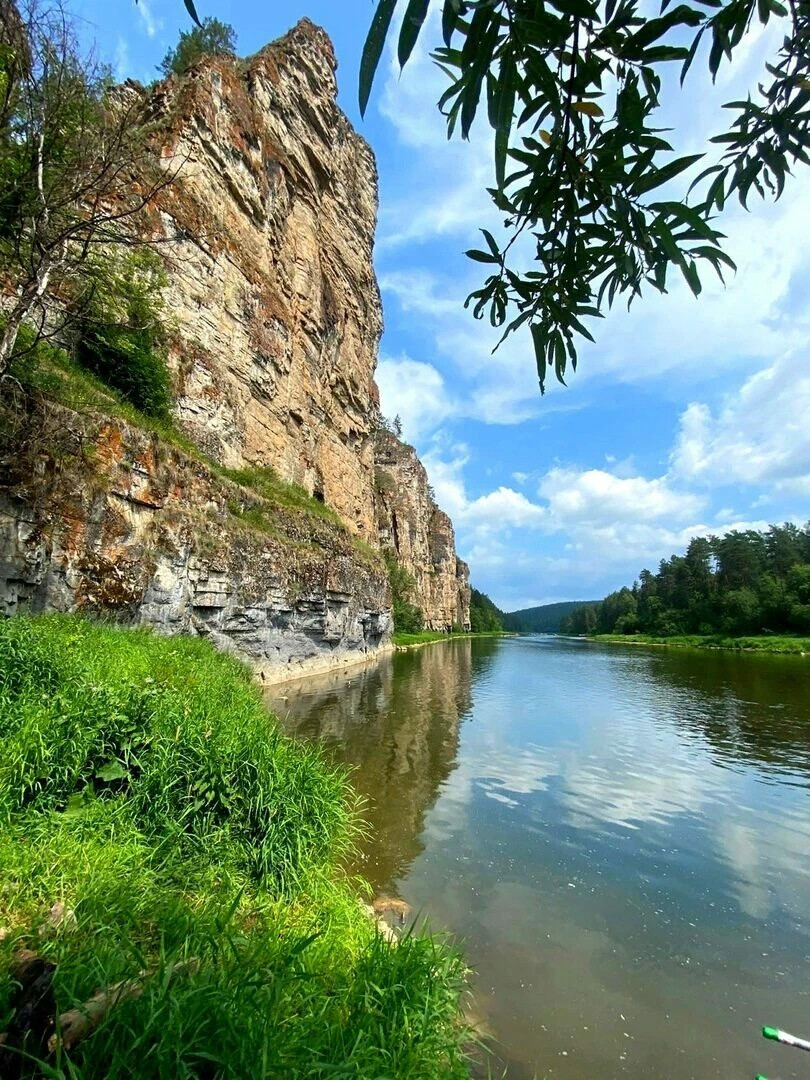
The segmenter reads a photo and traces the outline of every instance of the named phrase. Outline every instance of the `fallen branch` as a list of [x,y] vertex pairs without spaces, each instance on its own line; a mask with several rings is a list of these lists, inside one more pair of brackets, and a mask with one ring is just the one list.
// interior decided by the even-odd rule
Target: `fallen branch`
[[[98,991],[87,1001],[80,1006],[69,1010],[58,1017],[56,1024],[56,1031],[48,1041],[48,1048],[51,1053],[59,1046],[68,1051],[79,1042],[91,1034],[114,1007],[124,1001],[136,999],[142,995],[146,982],[155,972],[151,970],[142,972],[135,978],[123,981]],[[183,974],[192,975],[199,971],[199,962],[196,958],[173,965],[172,976]]]

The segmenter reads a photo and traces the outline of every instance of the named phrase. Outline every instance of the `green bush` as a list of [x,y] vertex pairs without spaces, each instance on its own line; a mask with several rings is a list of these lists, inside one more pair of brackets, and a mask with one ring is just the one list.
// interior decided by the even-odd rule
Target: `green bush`
[[422,610],[409,600],[415,586],[415,582],[413,578],[399,562],[393,553],[387,552],[384,556],[388,571],[392,594],[392,610],[395,633],[404,633],[413,634],[421,632],[424,627],[424,618]]
[[77,301],[79,315],[75,347],[75,358],[81,366],[121,393],[123,398],[150,417],[168,419],[171,406],[171,382],[166,363],[167,343],[162,295],[167,279],[158,256],[148,248],[123,253],[110,253],[97,262],[89,289]]

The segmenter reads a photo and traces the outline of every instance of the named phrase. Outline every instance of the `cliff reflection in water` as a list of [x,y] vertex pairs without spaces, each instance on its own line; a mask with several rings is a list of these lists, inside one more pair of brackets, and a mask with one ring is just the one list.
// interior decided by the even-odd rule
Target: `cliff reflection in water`
[[373,839],[357,867],[377,891],[390,889],[424,848],[421,837],[425,812],[435,803],[441,787],[456,766],[460,725],[472,710],[472,683],[485,673],[497,648],[497,640],[478,640],[473,651],[471,639],[459,639],[388,656],[372,667],[344,675],[334,674],[270,689],[266,701],[291,734],[319,741],[335,760],[355,767],[353,781],[357,790],[368,800],[366,814]]

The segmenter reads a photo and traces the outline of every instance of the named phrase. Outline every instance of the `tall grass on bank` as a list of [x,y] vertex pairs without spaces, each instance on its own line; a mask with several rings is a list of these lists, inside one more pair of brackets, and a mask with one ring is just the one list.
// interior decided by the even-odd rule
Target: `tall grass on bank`
[[[88,1001],[98,988],[139,978],[141,995],[116,1003],[93,1034],[68,1051],[57,1048],[43,1067],[21,1057],[23,1075],[79,1078],[114,1077],[464,1077],[467,1073],[458,1014],[464,967],[453,950],[431,938],[407,937],[395,949],[384,943],[358,904],[355,886],[336,868],[353,844],[357,806],[342,773],[327,765],[316,751],[277,732],[243,666],[194,638],[161,639],[147,632],[116,629],[65,616],[0,621],[0,1002],[0,1032],[9,1022],[15,985],[9,973],[12,956],[26,946],[56,964],[54,983],[57,1014]],[[55,901],[71,909],[76,917],[41,935]],[[32,1044],[25,1051],[42,1057],[45,1047]]]

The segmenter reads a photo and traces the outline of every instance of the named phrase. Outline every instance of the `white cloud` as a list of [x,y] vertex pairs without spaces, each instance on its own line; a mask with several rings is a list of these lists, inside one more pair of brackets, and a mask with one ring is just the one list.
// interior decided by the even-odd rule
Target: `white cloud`
[[153,38],[158,30],[162,28],[162,22],[155,19],[152,13],[149,0],[137,0],[136,9],[141,19],[144,30],[149,38]]
[[582,469],[555,467],[544,476],[539,487],[540,494],[548,501],[551,519],[566,528],[579,524],[586,524],[592,527],[609,526],[619,523],[658,520],[681,523],[692,520],[703,510],[705,497],[686,492],[675,490],[665,477],[648,480],[640,476],[622,477],[600,469]]
[[715,416],[705,403],[694,402],[682,413],[678,435],[672,458],[672,472],[686,480],[713,485],[731,484],[768,485],[777,491],[810,494],[810,371],[807,367],[810,349],[803,353],[786,355],[747,379],[737,391],[727,397]]
[[382,357],[377,368],[376,379],[380,392],[382,413],[390,418],[398,415],[402,421],[404,438],[411,441],[418,439],[453,414],[454,407],[443,378],[437,369],[428,363],[416,361],[404,355],[397,358]]

